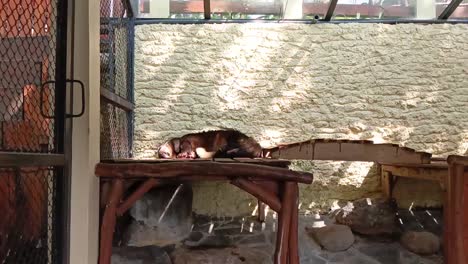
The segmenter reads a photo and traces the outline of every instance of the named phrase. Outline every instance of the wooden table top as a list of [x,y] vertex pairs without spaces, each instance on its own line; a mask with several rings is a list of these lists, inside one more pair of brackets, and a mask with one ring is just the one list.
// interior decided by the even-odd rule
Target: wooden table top
[[101,163],[116,163],[120,164],[125,163],[129,164],[134,163],[152,163],[156,164],[161,163],[188,163],[186,162],[193,163],[201,162],[228,163],[244,163],[261,165],[279,167],[287,167],[291,164],[290,160],[279,159],[263,158],[254,158],[256,159],[248,158],[232,158],[234,159],[226,158],[204,159],[159,159],[155,158],[137,159],[130,158],[128,159],[115,159],[101,160]]
[[251,179],[266,180],[292,181],[310,184],[313,180],[313,176],[310,172],[293,171],[288,168],[290,161],[286,160],[270,159],[258,159],[236,158],[234,159],[134,159],[120,159],[104,160],[97,164],[95,171],[96,176],[106,178],[120,178],[122,179],[141,178],[178,179],[197,180],[228,180],[240,177],[245,177]]

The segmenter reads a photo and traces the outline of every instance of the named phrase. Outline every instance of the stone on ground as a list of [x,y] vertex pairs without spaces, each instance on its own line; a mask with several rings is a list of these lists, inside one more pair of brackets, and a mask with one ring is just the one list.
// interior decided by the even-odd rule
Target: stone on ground
[[342,251],[346,250],[353,245],[354,241],[355,241],[354,236],[351,230],[348,226],[344,225],[338,225],[334,224],[318,228],[308,228],[306,229],[310,235],[314,237],[317,242],[325,249],[333,252]]
[[440,248],[440,241],[439,237],[430,232],[424,231],[406,231],[402,236],[400,241],[403,246],[410,251],[417,254],[426,255],[430,255],[434,254],[438,252]]
[[119,247],[113,248],[113,253],[111,259],[111,264],[152,264],[156,263],[161,264],[170,264],[172,263],[168,254],[162,249],[158,247],[154,246],[147,246],[145,247]]
[[396,216],[397,208],[395,203],[391,201],[387,201],[386,199],[378,199],[364,198],[350,203],[337,211],[336,216],[336,222],[340,224],[347,225],[351,228],[353,232],[364,235],[381,236],[397,235],[401,232],[396,223]]

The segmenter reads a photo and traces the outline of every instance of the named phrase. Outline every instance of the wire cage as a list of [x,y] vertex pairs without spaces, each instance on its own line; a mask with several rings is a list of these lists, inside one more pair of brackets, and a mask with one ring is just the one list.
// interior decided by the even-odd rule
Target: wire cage
[[55,79],[56,43],[55,35],[57,31],[55,22],[56,14],[56,1],[49,0],[45,1],[38,0],[16,1],[1,0],[0,5],[0,139],[0,151],[25,152],[43,152],[48,153],[53,152],[55,147],[54,142],[55,133],[54,128],[54,119],[46,118],[43,114],[50,116],[54,106],[54,87],[45,86],[41,90],[41,85],[47,81]]
[[124,0],[101,0],[100,4],[101,24],[100,54],[101,68],[100,76],[101,88],[101,159],[126,158],[131,157],[131,151],[133,127],[133,36],[134,24],[130,4]]
[[54,263],[60,263],[57,259],[57,247],[55,238],[58,230],[56,200],[58,187],[57,189],[56,173],[53,168],[0,168],[0,207],[2,211],[2,217],[0,220],[0,257],[1,263],[35,263],[39,264]]
[[[27,264],[59,263],[62,252],[61,239],[63,212],[59,209],[62,199],[63,189],[59,187],[63,167],[47,166],[30,166],[25,162],[30,155],[42,154],[43,159],[62,152],[59,145],[64,133],[63,126],[65,113],[59,114],[57,110],[57,104],[63,104],[63,98],[59,98],[65,88],[62,82],[57,82],[58,78],[64,80],[66,58],[59,50],[67,40],[61,33],[66,32],[66,25],[61,25],[57,22],[59,17],[63,19],[68,14],[63,0],[0,0],[0,156],[0,210],[2,214],[0,221],[0,263]],[[9,160],[18,165],[6,164],[4,160]]]

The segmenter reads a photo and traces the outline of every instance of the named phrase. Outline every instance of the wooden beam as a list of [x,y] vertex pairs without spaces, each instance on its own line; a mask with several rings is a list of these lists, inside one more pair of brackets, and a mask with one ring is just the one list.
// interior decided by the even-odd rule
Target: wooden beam
[[402,165],[398,166],[390,165],[382,165],[382,171],[387,172],[394,176],[411,178],[423,180],[436,181],[440,182],[445,181],[448,175],[448,170],[447,166],[438,165],[436,166],[410,166]]
[[23,167],[27,166],[34,167],[64,166],[65,162],[65,158],[63,154],[57,154],[35,153],[8,152],[0,152],[0,167]]
[[468,156],[467,156],[449,155],[447,159],[447,163],[450,165],[455,164],[459,164],[464,166],[468,166]]
[[96,165],[95,174],[100,177],[133,178],[143,178],[145,177],[167,179],[185,177],[189,178],[194,175],[212,177],[210,176],[237,177],[250,177],[252,180],[263,179],[289,181],[294,181],[308,184],[312,183],[313,176],[311,173],[294,171],[284,168],[279,168],[254,164],[234,163],[225,163],[209,161],[198,162],[182,161],[178,162],[154,163],[118,163],[114,164],[108,163],[100,163]]
[[258,185],[252,182],[245,179],[237,178],[233,180],[232,179],[231,184],[232,184],[247,192],[251,194],[261,201],[267,204],[273,210],[277,212],[280,212],[281,208],[281,203],[279,199],[273,193],[269,192]]
[[289,264],[300,264],[299,250],[298,231],[299,227],[298,222],[298,217],[299,211],[298,213],[299,199],[299,189],[297,185],[296,183],[294,186],[293,202],[290,227],[289,256]]
[[102,88],[101,88],[100,92],[101,96],[101,98],[113,105],[124,110],[128,112],[134,110],[134,104],[127,100],[117,95],[106,89]]
[[117,216],[116,211],[122,195],[123,191],[123,180],[119,179],[115,179],[112,183],[111,191],[109,199],[106,204],[106,208],[102,220],[100,235],[100,247],[99,264],[111,264],[112,246],[113,235],[115,231],[116,222]]
[[382,191],[385,197],[385,198],[390,199],[392,198],[392,183],[393,177],[391,173],[382,169],[381,174],[381,185]]
[[278,214],[278,228],[276,242],[276,247],[274,255],[274,264],[284,264],[288,263],[288,255],[290,238],[291,224],[291,215],[293,212],[293,207],[295,204],[296,197],[295,196],[295,187],[296,183],[290,182],[284,182],[284,189],[281,206],[281,210]]
[[[197,159],[191,160],[185,160],[190,162],[206,162],[210,161],[226,163],[241,163],[262,165],[267,166],[287,168],[291,164],[290,160],[279,159],[259,158],[232,158],[234,159],[227,158],[201,159]],[[140,159],[124,158],[122,159],[104,159],[100,161],[103,163],[161,163],[180,162],[185,161],[181,159],[160,159],[150,158]]]
[[146,193],[153,188],[161,184],[161,181],[159,181],[153,178],[147,180],[140,185],[137,190],[136,190],[118,207],[116,211],[117,215],[121,216],[122,215],[133,206],[134,203],[139,199]]

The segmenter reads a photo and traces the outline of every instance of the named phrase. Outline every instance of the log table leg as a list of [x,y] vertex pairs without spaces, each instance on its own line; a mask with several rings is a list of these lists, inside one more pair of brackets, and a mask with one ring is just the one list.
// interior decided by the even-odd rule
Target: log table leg
[[292,208],[291,217],[289,247],[289,264],[300,264],[299,258],[298,235],[298,193],[299,195],[298,187],[297,183],[294,183],[293,194]]
[[382,167],[381,176],[381,181],[382,191],[386,199],[391,199],[393,195],[393,176],[391,172],[387,171],[385,171]]
[[109,196],[108,200],[102,220],[101,228],[100,249],[99,264],[111,264],[112,244],[113,236],[115,229],[117,213],[116,214],[118,204],[119,204],[123,191],[123,181],[120,179],[116,179],[112,181],[112,185]]
[[290,237],[289,235],[290,231],[291,218],[291,214],[293,210],[295,199],[294,195],[296,183],[290,182],[284,182],[284,191],[282,199],[281,209],[278,213],[278,227],[276,243],[276,248],[275,252],[274,259],[275,264],[287,264],[288,262],[289,241]]
[[162,184],[162,182],[156,179],[148,179],[140,185],[138,189],[133,192],[117,209],[116,213],[120,216],[122,215],[134,205],[137,200],[138,200],[145,194],[150,190],[155,187]]

